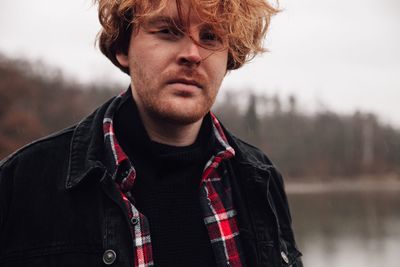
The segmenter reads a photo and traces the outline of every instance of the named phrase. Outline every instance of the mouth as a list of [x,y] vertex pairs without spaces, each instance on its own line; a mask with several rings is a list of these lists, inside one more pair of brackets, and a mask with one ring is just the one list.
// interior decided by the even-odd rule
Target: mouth
[[175,83],[182,84],[191,86],[195,86],[203,90],[204,86],[195,80],[182,78],[177,78],[179,79],[173,79],[168,81],[167,83],[170,84],[177,84]]

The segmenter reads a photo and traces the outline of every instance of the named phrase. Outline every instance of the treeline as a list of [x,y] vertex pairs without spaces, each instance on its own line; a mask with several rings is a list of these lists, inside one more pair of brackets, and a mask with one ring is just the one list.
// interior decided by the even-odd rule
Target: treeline
[[40,62],[32,63],[22,60],[8,59],[0,54],[0,158],[4,157],[18,148],[38,138],[71,125],[77,122],[84,116],[93,110],[102,102],[116,94],[116,91],[109,85],[97,85],[89,86],[65,79],[61,71],[51,68]]
[[[294,96],[289,96],[285,103],[276,96],[257,95],[251,92],[245,95],[229,92],[217,107],[215,111],[230,128],[239,136],[265,151],[287,176],[292,178],[325,179],[341,177],[383,177],[391,176],[400,177],[400,130],[388,125],[381,124],[374,114],[357,112],[350,115],[340,115],[328,110],[321,111],[308,115],[301,110]],[[244,97],[248,97],[247,106],[244,110],[238,108]]]
[[[338,115],[330,111],[323,111],[309,115],[303,113],[297,103],[296,98],[292,96],[286,101],[289,105],[284,105],[282,99],[275,96],[257,95],[250,93],[230,93],[224,95],[214,110],[224,124],[240,137],[264,150],[288,177],[295,179],[305,178],[328,179],[333,176],[346,176],[375,175],[379,178],[386,174],[400,174],[400,131],[390,126],[382,125],[373,114],[356,113],[348,116]],[[32,63],[22,60],[12,60],[0,55],[0,158],[4,157],[16,149],[33,140],[73,124],[89,113],[107,99],[125,89],[126,85],[112,85],[108,84],[84,85],[66,79],[61,72],[40,63]]]

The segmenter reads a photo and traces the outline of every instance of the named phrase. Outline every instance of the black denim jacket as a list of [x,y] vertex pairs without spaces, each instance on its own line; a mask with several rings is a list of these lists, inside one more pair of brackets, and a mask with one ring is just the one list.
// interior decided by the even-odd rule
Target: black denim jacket
[[[77,125],[27,145],[0,163],[0,267],[33,266],[102,266],[107,265],[133,267],[133,255],[132,240],[129,231],[129,220],[119,194],[111,177],[106,171],[102,158],[104,147],[103,143],[102,120],[110,100]],[[270,267],[285,266],[302,267],[299,250],[297,250],[291,226],[291,219],[281,176],[265,155],[255,148],[239,140],[225,130],[230,143],[236,151],[236,156],[222,166],[231,179],[234,201],[238,216],[240,236],[246,259],[246,265],[252,267]]]

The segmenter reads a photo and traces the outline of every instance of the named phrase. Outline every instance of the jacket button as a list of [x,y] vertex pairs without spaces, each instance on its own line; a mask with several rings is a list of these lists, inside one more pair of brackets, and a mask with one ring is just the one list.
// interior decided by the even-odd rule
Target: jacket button
[[139,218],[137,217],[132,217],[131,220],[131,224],[133,225],[137,225],[139,221]]
[[103,255],[103,261],[106,265],[110,265],[114,263],[116,259],[116,254],[114,250],[106,250]]
[[281,256],[284,262],[287,264],[289,263],[289,260],[285,252],[283,251],[281,251]]

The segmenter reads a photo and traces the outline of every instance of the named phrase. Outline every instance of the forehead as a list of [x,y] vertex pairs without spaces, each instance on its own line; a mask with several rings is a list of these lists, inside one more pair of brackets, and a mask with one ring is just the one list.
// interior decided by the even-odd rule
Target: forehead
[[204,23],[210,25],[217,26],[217,19],[210,15],[211,13],[207,11],[205,4],[201,1],[197,0],[167,0],[163,1],[158,1],[158,4],[152,6],[152,10],[145,15],[140,20],[145,23],[155,21],[173,21],[176,23],[187,25],[185,24],[199,24]]
[[199,16],[198,8],[195,9],[191,0],[166,0],[165,6],[160,6],[162,7],[156,9],[144,19],[144,22],[152,22],[173,21],[176,23],[182,24],[186,24],[190,21],[190,24],[197,24],[207,22]]

